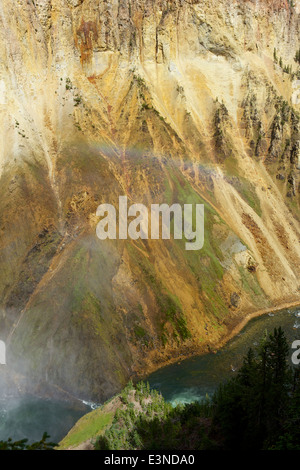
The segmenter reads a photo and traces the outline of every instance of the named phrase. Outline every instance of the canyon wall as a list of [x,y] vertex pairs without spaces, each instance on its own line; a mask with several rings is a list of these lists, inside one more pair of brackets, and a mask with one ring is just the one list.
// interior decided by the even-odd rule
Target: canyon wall
[[[103,400],[119,390],[131,376],[143,375],[168,362],[193,354],[213,350],[246,315],[261,309],[300,300],[299,188],[300,142],[299,2],[278,1],[114,0],[0,0],[0,297],[0,339],[7,343],[7,368],[27,377],[32,384],[49,384],[86,399]],[[199,252],[186,252],[184,240],[132,240],[100,241],[96,236],[96,210],[100,203],[118,204],[118,197],[126,194],[130,203],[205,204],[205,245]]]

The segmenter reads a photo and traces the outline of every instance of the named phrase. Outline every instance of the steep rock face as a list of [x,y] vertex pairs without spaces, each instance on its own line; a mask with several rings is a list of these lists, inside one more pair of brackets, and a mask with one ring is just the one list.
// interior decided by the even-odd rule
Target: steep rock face
[[[299,188],[299,64],[294,60],[299,49],[299,23],[298,2],[293,6],[287,1],[244,1],[48,0],[22,1],[2,0],[0,7],[0,173],[0,225],[1,295],[0,338],[8,343],[8,366],[36,382],[44,381],[80,396],[100,400],[116,392],[133,374],[143,374],[179,356],[213,349],[246,314],[267,307],[300,299]],[[99,241],[96,236],[96,209],[100,203],[118,204],[119,195],[127,195],[131,203],[205,203],[205,247],[199,252],[186,252],[183,241]]]

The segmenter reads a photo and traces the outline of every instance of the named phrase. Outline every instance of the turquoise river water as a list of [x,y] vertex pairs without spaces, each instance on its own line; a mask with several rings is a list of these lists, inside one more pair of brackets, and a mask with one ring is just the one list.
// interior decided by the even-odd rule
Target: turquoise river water
[[[250,347],[255,347],[265,331],[272,332],[274,328],[281,326],[284,330],[291,346],[294,340],[300,340],[300,307],[289,310],[285,310],[255,318],[248,323],[241,332],[216,353],[211,353],[186,360],[180,363],[165,367],[153,373],[147,378],[152,388],[158,389],[167,400],[175,404],[179,402],[187,403],[204,397],[213,393],[219,383],[233,376],[240,365],[243,357]],[[67,433],[81,416],[92,409],[87,403],[84,408],[59,402],[28,397],[21,400],[14,399],[7,401],[0,401],[0,441],[10,437],[16,440],[27,437],[30,441],[39,441],[46,430],[52,441],[59,442]]]

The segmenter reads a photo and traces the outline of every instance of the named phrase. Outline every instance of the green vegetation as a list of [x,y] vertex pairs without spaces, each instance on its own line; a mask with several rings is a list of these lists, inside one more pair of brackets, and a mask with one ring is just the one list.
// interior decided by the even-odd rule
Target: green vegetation
[[[281,56],[278,60],[277,51],[277,50],[278,49],[274,48],[273,55],[273,59],[275,64],[279,64],[280,68],[284,71],[283,72],[288,74],[292,76],[291,77],[293,76],[292,69],[292,65],[285,65],[284,66],[283,61]],[[300,63],[300,50],[296,52],[295,61],[296,62]]]
[[280,327],[270,334],[265,333],[255,350],[250,348],[243,361],[242,366],[232,379],[220,384],[213,396],[190,404],[173,406],[165,401],[159,391],[151,390],[148,383],[140,382],[135,385],[130,381],[122,392],[99,408],[81,418],[59,446],[46,440],[50,437],[46,433],[40,442],[28,445],[26,439],[16,442],[9,440],[0,442],[0,450],[34,450],[65,449],[88,442],[97,450],[260,450],[300,450],[300,371],[290,366],[288,360],[290,349],[282,329]]
[[[182,307],[178,299],[164,287],[161,281],[157,277],[155,269],[151,262],[146,258],[140,256],[140,252],[136,250],[134,246],[129,246],[129,252],[136,265],[138,265],[143,274],[143,275],[155,296],[156,302],[160,312],[161,341],[164,346],[168,340],[165,328],[166,322],[169,322],[173,328],[173,338],[179,342],[187,339],[191,337],[191,333],[188,329],[187,324]],[[141,338],[142,331],[134,329],[136,338]]]
[[66,78],[66,90],[72,90],[73,86],[71,81],[70,78]]
[[[218,296],[218,286],[223,277],[224,271],[221,263],[223,259],[223,254],[219,246],[219,241],[213,236],[213,227],[217,222],[221,223],[221,220],[213,208],[204,200],[195,191],[188,182],[183,179],[177,172],[170,175],[173,182],[173,196],[175,201],[181,204],[204,204],[205,208],[205,238],[203,248],[198,252],[187,251],[184,247],[186,240],[175,240],[176,248],[180,249],[187,265],[199,283],[199,288],[206,294],[204,300],[207,312],[212,314],[213,318],[219,318],[227,313],[227,306],[219,294]],[[195,217],[193,220],[193,226],[195,229]]]
[[236,158],[233,155],[227,159],[225,164],[227,179],[230,183],[235,189],[246,203],[261,217],[262,215],[262,211],[259,197],[257,195],[255,185],[244,177],[239,175],[238,171],[235,169],[238,167]]
[[113,411],[109,412],[104,412],[102,407],[91,412],[84,416],[77,422],[75,426],[67,436],[63,440],[59,446],[59,450],[63,450],[68,448],[75,447],[80,444],[90,439],[96,439],[106,428],[112,424],[114,413]]
[[279,63],[279,64],[282,69],[283,65],[282,56],[281,58],[280,56]]
[[19,441],[12,441],[12,439],[8,439],[7,441],[0,441],[0,451],[5,450],[54,450],[54,447],[58,446],[57,445],[56,443],[48,442],[47,442],[50,437],[47,433],[44,433],[44,434],[41,440],[32,444],[28,444],[28,440],[24,439]]
[[289,74],[293,73],[292,72],[292,66],[290,65],[285,65],[283,68],[283,72]]
[[[214,235],[214,226],[224,223],[211,205],[202,198],[184,178],[177,169],[171,166],[167,168],[165,180],[165,199],[169,205],[173,203],[186,204],[205,204],[205,237],[203,249],[196,251],[187,251],[185,247],[186,239],[178,240],[171,239],[168,243],[168,253],[180,268],[179,275],[193,279],[200,294],[204,292],[203,301],[207,315],[212,323],[216,320],[220,323],[228,312],[228,306],[222,296],[221,287],[224,271],[222,264],[224,256],[220,248],[220,239]],[[130,245],[128,249],[133,265],[139,272],[138,276],[141,280],[141,289],[146,291],[151,290],[155,296],[156,305],[159,309],[160,315],[156,329],[161,331],[159,337],[163,345],[167,344],[169,340],[174,339],[179,342],[189,339],[191,335],[185,313],[184,305],[179,303],[180,295],[176,296],[174,291],[170,292],[167,288],[164,281],[160,276],[151,257],[141,256],[141,251],[136,249],[136,245]],[[173,234],[174,218],[171,222],[171,234]],[[195,230],[195,215],[194,213],[193,225]]]
[[[143,443],[144,437],[140,427],[144,427],[147,435],[151,428],[155,434],[155,426],[164,420],[172,411],[172,406],[164,401],[163,397],[156,391],[151,391],[149,385],[141,382],[134,386],[131,381],[121,394],[121,400],[123,405],[116,412],[112,424],[97,441],[95,446],[96,450],[124,450],[145,448]],[[145,429],[149,426],[149,430]]]
[[136,326],[134,332],[135,330],[135,334],[137,338],[144,338],[147,334],[145,330],[141,327],[140,326]]
[[80,131],[82,131],[82,129],[80,125],[78,124],[80,123],[75,123],[74,126]]
[[145,80],[141,77],[137,75],[134,74],[133,76],[133,80],[137,83],[139,87],[145,87],[146,85],[146,84]]
[[81,96],[77,94],[74,98],[74,104],[75,102],[74,106],[76,107],[79,106],[82,102],[82,98]]
[[244,359],[242,366],[233,379],[220,385],[213,397],[204,401],[173,407],[156,391],[151,391],[148,384],[140,383],[134,386],[131,382],[121,394],[122,406],[118,409],[110,426],[97,440],[95,448],[99,450],[141,449],[150,450],[275,450],[300,450],[300,373],[288,365],[289,348],[282,329],[278,328],[271,334],[264,336],[256,350],[250,349]]
[[223,146],[224,147],[229,146],[229,142],[226,139],[226,125],[228,124],[229,118],[229,114],[227,109],[224,103],[222,102],[217,108],[215,115],[214,121],[215,131],[214,137],[215,137],[216,146],[218,150],[224,150]]
[[238,269],[240,274],[240,278],[242,282],[243,289],[249,293],[251,297],[254,304],[260,305],[265,296],[264,292],[261,288],[259,284],[256,276],[249,276],[249,270],[242,266],[238,265]]

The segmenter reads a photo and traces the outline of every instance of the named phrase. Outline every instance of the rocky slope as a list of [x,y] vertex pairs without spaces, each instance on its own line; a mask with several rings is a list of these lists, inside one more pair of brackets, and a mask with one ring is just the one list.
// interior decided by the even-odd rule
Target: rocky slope
[[[119,390],[131,375],[144,374],[167,362],[192,353],[214,349],[247,314],[283,303],[300,301],[299,187],[300,153],[300,73],[296,55],[299,50],[299,2],[276,1],[118,0],[2,0],[0,6],[0,234],[0,339],[7,342],[7,367],[35,383],[44,382],[86,399],[103,400]],[[132,203],[205,203],[205,246],[200,252],[187,252],[183,241],[100,241],[96,236],[96,209],[100,203],[118,204],[119,195],[127,195]]]

